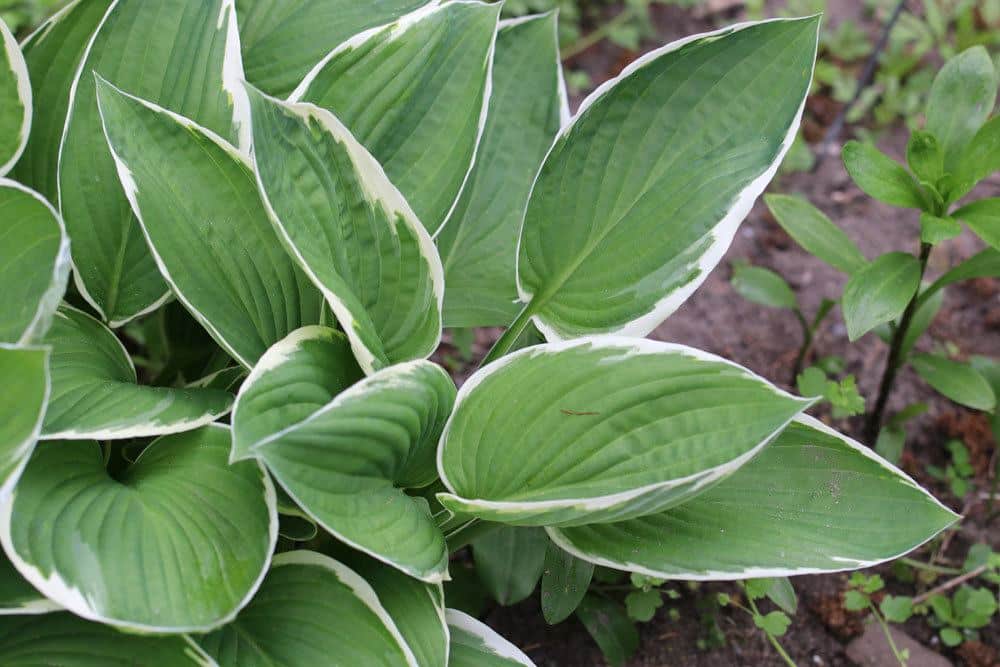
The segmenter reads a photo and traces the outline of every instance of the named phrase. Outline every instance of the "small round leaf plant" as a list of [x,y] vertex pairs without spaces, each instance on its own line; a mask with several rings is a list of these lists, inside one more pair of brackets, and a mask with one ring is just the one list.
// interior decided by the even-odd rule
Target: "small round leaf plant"
[[[476,619],[450,608],[444,593],[451,552],[492,530],[532,530],[558,567],[590,572],[595,564],[667,579],[735,579],[857,569],[899,556],[931,538],[957,518],[902,472],[803,412],[811,403],[728,361],[693,348],[643,339],[705,281],[795,137],[814,66],[819,18],[746,23],[677,41],[645,55],[598,89],[570,117],[557,54],[555,13],[501,21],[499,4],[392,0],[373,4],[342,0],[75,0],[19,45],[5,28],[0,73],[0,207],[4,228],[0,333],[0,482],[0,663],[211,665],[529,665],[527,656]],[[484,364],[461,388],[431,360],[444,327],[509,327]]]

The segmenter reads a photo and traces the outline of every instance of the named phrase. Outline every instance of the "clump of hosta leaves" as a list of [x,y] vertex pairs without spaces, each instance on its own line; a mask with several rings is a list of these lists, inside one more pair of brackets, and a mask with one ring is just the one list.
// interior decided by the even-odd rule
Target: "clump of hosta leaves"
[[[88,0],[72,3],[19,46],[5,29],[0,76],[0,174],[0,206],[7,226],[1,247],[0,418],[0,664],[53,662],[84,652],[102,664],[319,665],[531,665],[524,653],[452,604],[453,555],[470,542],[481,577],[501,603],[530,596],[540,578],[549,622],[576,614],[590,627],[608,618],[603,602],[586,592],[596,564],[656,581],[738,579],[854,569],[891,559],[930,539],[957,518],[899,470],[802,412],[813,404],[731,362],[686,346],[643,339],[706,279],[788,150],[798,128],[816,49],[818,18],[750,23],[666,45],[635,62],[568,115],[553,13],[500,22],[500,5],[469,1]],[[430,358],[448,327],[505,326],[509,329],[462,389]],[[647,596],[630,602],[639,617],[655,606]]]

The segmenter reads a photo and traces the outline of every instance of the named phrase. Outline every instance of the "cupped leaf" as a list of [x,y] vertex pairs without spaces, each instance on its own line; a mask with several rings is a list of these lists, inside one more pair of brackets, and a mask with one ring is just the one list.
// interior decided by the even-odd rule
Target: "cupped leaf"
[[208,667],[215,664],[186,636],[160,637],[122,633],[108,626],[87,621],[69,613],[64,612],[33,616],[0,616],[0,662],[7,667],[36,667],[40,665],[71,665],[75,667],[134,667],[138,665],[155,665],[159,667]]
[[501,22],[497,40],[488,117],[473,169],[453,214],[437,239],[444,265],[447,288],[445,295],[445,325],[451,327],[505,326],[518,314],[516,278],[517,238],[531,186],[544,157],[561,125],[569,118],[559,56],[555,12],[546,14]]
[[775,194],[767,194],[764,200],[780,226],[801,246],[808,252],[835,268],[848,274],[852,274],[865,266],[868,262],[856,244],[824,214],[808,201],[798,196]]
[[986,198],[971,203],[954,212],[951,217],[965,222],[973,232],[994,249],[1000,250],[1000,198]]
[[472,542],[472,547],[477,573],[486,588],[498,603],[508,606],[524,600],[532,594],[543,572],[546,548],[549,541],[541,528],[504,526],[483,535]]
[[52,390],[42,432],[44,439],[99,439],[103,440],[152,436],[191,430],[209,423],[229,412],[234,398],[226,392],[214,389],[157,387],[139,385],[131,358],[115,335],[101,323],[83,312],[64,306],[57,312],[44,343],[52,347],[51,366]]
[[70,98],[70,90],[83,56],[96,30],[114,0],[73,0],[45,22],[22,42],[21,46],[30,76],[34,109],[30,136],[24,152],[11,173],[12,177],[37,191],[50,202],[58,202],[57,167],[59,151]]
[[993,110],[997,94],[997,77],[993,62],[985,47],[975,46],[951,58],[935,77],[928,100],[926,129],[937,138],[944,153],[944,166],[947,171],[955,171],[963,151]]
[[645,55],[592,94],[556,140],[534,183],[520,238],[518,269],[519,292],[537,326],[550,341],[595,333],[648,334],[701,284],[723,255],[740,223],[774,174],[796,134],[809,85],[817,40],[818,18],[751,23],[681,40]]
[[15,485],[39,437],[50,393],[50,381],[49,374],[50,352],[48,348],[26,347],[15,347],[0,343],[0,497],[6,495]]
[[991,411],[996,407],[996,398],[992,388],[987,380],[969,364],[954,361],[937,355],[927,354],[916,354],[909,361],[921,378],[943,395],[959,404],[978,410]]
[[898,557],[923,544],[958,518],[904,474],[862,445],[803,415],[753,460],[728,479],[693,500],[665,512],[618,523],[549,529],[550,537],[565,550],[598,564],[669,579],[720,580],[827,572],[869,567]]
[[[135,94],[170,109],[246,148],[249,139],[241,86],[242,70],[233,0],[172,0],[166,3],[141,0],[119,0],[111,6],[91,40],[72,83],[64,134],[58,158],[59,204],[73,243],[74,274],[81,293],[113,327],[160,306],[169,292],[119,184],[116,167],[102,133],[102,121],[96,98],[95,74]],[[191,168],[177,153],[165,157],[160,150],[149,157],[160,167]],[[189,189],[181,188],[176,191],[191,194]]]
[[560,548],[550,540],[548,544],[541,583],[541,591],[540,602],[543,615],[547,623],[556,624],[568,618],[577,608],[589,589],[594,570],[594,564],[578,558]]
[[883,255],[861,270],[854,274],[845,286],[842,301],[842,309],[850,340],[854,341],[878,325],[900,317],[919,286],[920,278],[920,264],[917,258],[903,252],[893,252]]
[[444,507],[492,521],[524,525],[571,525],[619,520],[665,509],[693,497],[746,463],[811,401],[791,396],[741,367],[710,354],[679,345],[617,337],[594,337],[563,343],[540,345],[517,352],[479,370],[462,388],[438,450],[439,476],[451,492],[437,495]]
[[211,630],[231,620],[252,597],[264,574],[278,535],[274,490],[262,467],[251,461],[228,465],[229,428],[215,425],[157,439],[147,447],[132,466],[113,479],[105,469],[100,446],[96,443],[42,442],[36,449],[13,493],[0,504],[0,543],[19,572],[43,594],[79,616],[133,631],[170,633]]
[[271,568],[254,598],[232,623],[195,640],[222,667],[271,667],[275,665],[361,665],[376,667],[417,666],[417,662],[373,589],[355,572],[332,558],[310,551],[292,551],[275,555]]
[[265,92],[277,96],[287,96],[300,82],[310,69],[333,49],[352,36],[395,19],[426,4],[427,0],[370,0],[362,3],[355,0],[236,0],[246,79]]
[[899,207],[922,209],[926,206],[926,199],[919,185],[904,167],[871,144],[858,141],[850,141],[842,148],[842,158],[847,171],[857,186],[868,195],[882,202]]
[[21,156],[29,137],[32,118],[32,90],[26,63],[16,40],[4,21],[0,18],[0,178],[8,173]]
[[519,649],[487,626],[469,615],[454,609],[447,609],[446,616],[450,632],[450,648],[449,667],[534,667],[534,663]]
[[229,354],[250,369],[268,347],[302,325],[318,322],[322,300],[317,290],[285,251],[270,222],[256,185],[251,165],[235,148],[207,129],[173,113],[125,93],[99,79],[99,104],[107,139],[124,190],[160,270],[179,299]]
[[907,162],[915,175],[923,181],[933,184],[944,176],[944,155],[939,143],[933,134],[925,131],[916,130],[912,133],[908,142],[906,152]]
[[442,226],[453,209],[473,163],[485,121],[490,92],[489,82],[500,5],[465,0],[441,4],[433,1],[394,22],[356,35],[333,50],[309,73],[289,99],[310,102],[333,112],[384,168],[391,182],[398,187],[429,232],[434,235]]
[[445,541],[422,499],[410,497],[402,488],[428,485],[435,479],[434,456],[436,443],[455,399],[454,384],[442,369],[426,360],[391,366],[351,385],[360,372],[343,335],[325,327],[304,327],[268,350],[241,388],[234,412],[233,458],[258,457],[297,504],[330,533],[347,544],[416,578],[433,583],[442,581],[448,568]]
[[15,182],[0,178],[0,219],[5,221],[0,237],[0,282],[3,286],[0,296],[0,342],[24,344],[41,338],[50,326],[53,315],[66,289],[70,267],[69,242],[60,216],[41,196]]
[[330,112],[310,104],[286,104],[248,87],[252,116],[255,171],[266,205],[279,234],[301,267],[321,291],[351,341],[354,354],[368,373],[390,364],[429,356],[437,347],[441,336],[441,311],[444,289],[443,269],[432,240],[408,204],[369,153]]

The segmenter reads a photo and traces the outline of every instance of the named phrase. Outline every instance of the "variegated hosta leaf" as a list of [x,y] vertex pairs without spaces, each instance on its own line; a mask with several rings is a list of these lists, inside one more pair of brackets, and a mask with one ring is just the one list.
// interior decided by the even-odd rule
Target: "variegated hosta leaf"
[[101,323],[83,312],[64,306],[57,313],[44,342],[52,347],[50,366],[52,390],[42,432],[44,439],[99,439],[103,440],[152,436],[191,430],[211,422],[230,411],[233,397],[226,392],[214,389],[157,387],[139,385],[131,358],[115,335]]
[[795,136],[810,83],[818,36],[819,17],[751,23],[684,39],[643,56],[586,99],[577,115],[558,137],[534,184],[521,235],[518,268],[519,291],[537,326],[550,341],[602,332],[642,336],[653,330],[691,294],[723,256],[741,222],[776,171]]
[[135,667],[139,665],[155,665],[159,667],[208,667],[215,665],[192,640],[185,636],[167,636],[161,637],[123,633],[105,625],[90,622],[68,613],[63,612],[34,616],[8,616],[0,618],[0,663],[7,667],[37,667],[41,665],[54,665],[78,667]]
[[437,348],[441,334],[441,307],[444,289],[443,270],[434,244],[404,198],[388,180],[381,167],[330,112],[309,104],[286,104],[248,87],[252,116],[255,171],[271,217],[292,254],[321,291],[351,341],[355,356],[367,373],[392,363],[427,357]]
[[0,177],[0,220],[4,220],[0,233],[0,310],[0,342],[24,344],[44,336],[66,289],[70,267],[69,242],[60,216],[42,197],[18,183]]
[[903,473],[871,452],[868,448],[836,432],[811,417],[800,417],[755,459],[728,479],[691,501],[665,512],[619,523],[550,529],[550,537],[567,551],[592,562],[670,579],[721,580],[827,572],[868,567],[899,557],[933,537],[958,518]]
[[104,81],[99,81],[99,102],[107,140],[118,166],[120,180],[159,266],[176,295],[225,350],[249,369],[268,347],[302,325],[318,323],[322,297],[287,254],[269,220],[249,162],[223,139],[189,120],[120,91]]
[[441,582],[447,570],[447,551],[442,533],[436,526],[424,501],[408,496],[402,488],[425,486],[435,479],[435,445],[453,404],[455,385],[441,368],[425,360],[391,366],[351,385],[360,372],[343,335],[326,327],[307,327],[295,332],[268,351],[242,386],[234,410],[233,459],[256,457],[262,461],[293,500],[325,529],[344,542],[423,581]]
[[484,123],[489,94],[489,80],[500,5],[466,0],[443,3],[433,2],[385,26],[361,33],[336,48],[309,73],[289,99],[310,102],[332,111],[384,167],[392,183],[398,187],[431,235],[437,232],[448,218],[471,167]]
[[80,62],[93,35],[114,0],[73,0],[45,22],[22,42],[21,46],[30,76],[34,109],[30,136],[25,150],[11,174],[14,179],[36,190],[50,202],[58,202],[57,171],[58,155],[69,103],[71,86],[79,68]]
[[[74,78],[58,166],[60,208],[73,242],[74,273],[83,296],[115,327],[154,308],[166,299],[169,289],[160,274],[118,182],[115,166],[102,133],[102,124],[95,95],[95,74],[141,97],[164,106],[245,147],[249,137],[245,120],[246,110],[240,84],[242,72],[233,0],[117,0],[109,9],[91,41]],[[159,166],[184,159],[156,154],[155,158]]]
[[38,439],[50,393],[49,362],[50,353],[47,348],[19,347],[0,344],[0,497],[12,489]]
[[523,349],[481,369],[464,384],[439,446],[438,467],[441,479],[452,493],[437,495],[445,507],[484,519],[518,525],[574,525],[613,521],[656,512],[688,500],[743,466],[812,401],[791,396],[738,365],[692,348],[647,340],[613,337],[596,337]]
[[447,609],[446,616],[450,633],[450,648],[449,667],[534,667],[534,663],[519,649],[483,623],[464,613],[453,609]]
[[228,426],[212,425],[198,430],[159,438],[147,447],[133,465],[113,479],[105,469],[101,449],[96,443],[43,442],[37,447],[12,495],[0,505],[0,542],[18,571],[47,597],[83,617],[135,631],[172,633],[211,630],[231,620],[254,594],[264,574],[278,534],[274,490],[262,467],[253,462],[226,464],[230,438]]
[[425,4],[426,0],[316,0],[236,0],[246,79],[269,94],[285,97],[296,87],[311,68],[334,48],[349,38],[365,30],[393,20]]
[[16,40],[2,19],[0,19],[0,177],[4,176],[18,160],[28,140],[32,118],[32,91],[26,64]]
[[452,327],[501,326],[509,324],[519,312],[515,270],[517,240],[529,192],[541,162],[568,113],[559,57],[555,12],[502,22],[497,38],[489,112],[475,164],[453,215],[438,237],[438,244],[444,264],[447,288],[445,295],[445,324]]
[[196,639],[205,651],[215,659],[220,667],[271,667],[275,665],[351,665],[379,667],[417,667],[417,663],[396,626],[372,588],[354,571],[329,557],[310,551],[292,551],[276,555],[269,573],[254,598],[233,622],[211,634]]
[[33,586],[23,578],[10,561],[6,554],[0,551],[0,616],[42,614],[60,610],[61,607],[44,596]]

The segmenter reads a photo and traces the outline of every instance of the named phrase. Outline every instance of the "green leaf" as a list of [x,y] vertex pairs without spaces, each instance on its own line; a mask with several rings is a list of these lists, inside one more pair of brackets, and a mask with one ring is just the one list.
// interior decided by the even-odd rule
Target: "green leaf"
[[417,667],[417,662],[394,622],[369,584],[351,569],[327,556],[311,551],[291,551],[276,555],[259,591],[233,622],[196,641],[222,667],[270,667],[276,665],[368,665]]
[[448,218],[467,179],[484,126],[489,99],[489,81],[500,5],[475,2],[451,2],[443,4],[430,3],[386,26],[361,33],[337,47],[319,62],[290,96],[291,102],[308,101],[331,111],[384,167],[390,181],[401,191],[431,235],[437,233]]
[[980,181],[1000,169],[1000,116],[995,116],[984,123],[966,147],[959,161],[956,174],[951,181],[951,187],[948,193],[948,201],[956,201],[966,194]]
[[1000,250],[992,248],[987,249],[966,260],[940,277],[928,288],[921,293],[920,301],[921,305],[934,296],[943,288],[954,283],[981,277],[991,277],[1000,276]]
[[160,268],[175,294],[218,343],[243,366],[251,368],[268,347],[304,324],[317,323],[322,302],[319,293],[284,250],[260,199],[251,165],[236,149],[214,134],[184,118],[129,95],[99,79],[99,103],[107,139],[125,191]]
[[437,239],[444,264],[447,288],[445,295],[445,323],[451,327],[505,326],[511,322],[519,311],[515,268],[517,238],[531,186],[543,158],[568,113],[558,54],[555,11],[542,15],[502,22],[497,38],[489,111],[473,169],[452,216]]
[[905,446],[906,434],[904,430],[898,427],[886,426],[881,429],[878,435],[875,447],[876,452],[892,464],[898,464],[902,457],[902,454]]
[[801,395],[807,397],[825,397],[828,379],[824,371],[818,367],[812,366],[803,370],[796,378],[796,388]]
[[791,623],[790,619],[783,611],[772,611],[765,615],[755,615],[753,618],[755,625],[766,633],[776,637],[780,637],[784,635]]
[[252,116],[255,173],[268,210],[283,241],[300,266],[321,291],[351,341],[355,356],[368,373],[392,363],[430,356],[441,339],[441,307],[444,290],[443,270],[434,244],[404,198],[389,181],[381,167],[330,112],[308,104],[286,104],[248,87]]
[[210,663],[199,648],[186,636],[156,636],[122,633],[106,625],[90,622],[65,612],[34,616],[0,616],[0,662],[7,667],[36,667],[40,665],[71,665],[75,667],[134,667],[138,665],[155,665],[159,667],[203,667]]
[[0,178],[8,173],[21,156],[29,137],[32,119],[32,90],[26,63],[16,40],[4,21],[0,18],[0,80]]
[[422,580],[437,584],[446,576],[448,558],[444,538],[421,499],[408,496],[402,488],[424,486],[435,480],[435,447],[454,400],[454,383],[441,368],[425,360],[392,366],[355,383],[361,374],[343,334],[325,327],[306,327],[293,333],[267,351],[240,389],[233,415],[233,460],[258,457],[295,502],[327,531],[350,546]]
[[682,304],[721,259],[741,222],[776,171],[797,131],[815,54],[818,17],[747,24],[671,43],[636,60],[617,77],[596,89],[557,138],[534,183],[520,238],[518,269],[519,292],[538,328],[550,341],[600,333],[645,336]]
[[935,244],[954,238],[960,235],[962,231],[961,224],[954,219],[953,216],[945,217],[934,216],[927,213],[921,213],[920,218],[920,239],[922,243]]
[[15,347],[0,343],[0,497],[9,493],[17,482],[39,436],[50,392],[49,368],[50,354],[48,349],[35,347]]
[[229,428],[216,425],[158,439],[145,449],[135,464],[113,479],[104,468],[102,452],[97,443],[42,442],[37,447],[13,494],[0,505],[0,541],[18,571],[47,597],[80,616],[137,632],[175,633],[210,630],[231,620],[258,588],[278,536],[274,491],[262,468],[254,463],[227,464]]
[[858,590],[849,590],[844,593],[844,607],[849,611],[859,611],[868,608],[869,598]]
[[741,264],[734,264],[731,283],[734,289],[745,299],[754,303],[775,308],[794,309],[798,306],[795,294],[783,277],[771,270],[761,267],[750,266]]
[[952,599],[952,603],[955,619],[961,627],[970,628],[981,628],[989,624],[992,616],[997,612],[998,606],[995,594],[988,588],[976,588],[963,585],[957,590]]
[[647,340],[606,337],[528,347],[481,369],[464,384],[438,451],[438,472],[451,493],[437,494],[448,509],[511,525],[567,525],[616,520],[664,509],[689,499],[746,463],[811,401],[791,396],[739,366],[693,348]]
[[797,612],[798,600],[794,588],[788,577],[775,577],[771,579],[771,584],[766,593],[767,597],[775,604],[789,615],[793,615]]
[[956,629],[949,627],[945,627],[940,630],[939,634],[942,641],[946,646],[955,647],[961,644],[964,640],[964,636]]
[[944,153],[946,171],[955,171],[964,149],[992,112],[997,94],[997,80],[993,62],[984,46],[975,46],[952,58],[945,64],[934,79],[927,107],[926,129],[937,138]]
[[3,242],[0,246],[0,310],[3,314],[0,324],[0,342],[25,344],[37,340],[45,334],[66,288],[70,267],[69,242],[60,216],[41,196],[15,182],[0,178],[0,216],[4,221]]
[[[162,305],[170,291],[159,271],[130,208],[103,135],[94,82],[95,76],[187,117],[218,134],[247,147],[246,111],[239,83],[242,77],[233,0],[180,0],[166,4],[136,0],[120,0],[109,9],[88,47],[72,83],[68,114],[58,160],[59,205],[72,241],[72,254],[76,279],[82,295],[113,328]],[[178,154],[165,159],[160,150],[151,150],[147,158],[160,169],[191,168]],[[192,195],[196,190],[183,186],[174,191]],[[173,205],[191,200],[171,196]],[[227,196],[216,190],[216,198]]]
[[928,132],[917,130],[912,132],[907,145],[906,154],[908,164],[915,175],[921,180],[933,184],[944,176],[944,154],[934,135]]
[[886,595],[879,604],[879,609],[888,622],[903,623],[911,617],[913,613],[913,602],[912,598],[905,596]]
[[925,196],[916,182],[904,168],[873,145],[856,141],[850,141],[843,146],[842,155],[846,169],[857,186],[868,195],[880,201],[898,207],[922,209],[926,206]]
[[835,268],[851,275],[861,269],[867,264],[867,260],[853,241],[822,212],[802,197],[777,194],[768,194],[763,198],[780,226],[800,245],[808,252]]
[[549,541],[547,548],[541,582],[541,606],[543,615],[547,623],[554,625],[566,619],[573,613],[588,590],[594,571],[594,565],[570,554]]
[[639,641],[638,631],[620,604],[612,600],[591,594],[585,597],[577,610],[577,615],[591,636],[599,646],[605,658],[611,666],[620,667],[638,649]]
[[450,651],[448,667],[535,667],[533,662],[519,649],[484,624],[462,612],[452,609],[447,609],[446,616],[450,632]]
[[591,562],[671,579],[714,580],[767,576],[784,576],[862,568],[896,558],[935,536],[956,519],[956,515],[935,500],[908,477],[870,452],[866,447],[839,434],[809,416],[801,416],[744,468],[699,496],[669,511],[617,523],[547,529],[551,538],[562,548]]
[[992,411],[996,405],[996,398],[990,385],[974,368],[967,364],[950,360],[940,356],[928,354],[916,354],[909,360],[919,376],[939,392],[957,403],[977,410]]
[[965,222],[975,234],[994,249],[1000,250],[1000,198],[986,198],[971,203],[954,212],[951,217]]
[[63,306],[57,313],[44,342],[53,348],[50,362],[52,390],[42,432],[44,439],[97,439],[104,440],[153,436],[195,429],[211,422],[230,411],[233,398],[228,392],[212,389],[141,386],[137,382],[136,371],[127,352],[115,335],[97,320],[68,306]]
[[844,289],[841,305],[850,341],[854,341],[878,325],[899,318],[918,288],[920,279],[920,264],[916,257],[903,252],[891,252],[881,256],[850,278]]
[[497,602],[504,606],[512,605],[529,597],[534,590],[543,572],[548,540],[542,528],[507,527],[503,526],[478,538],[471,544],[477,572],[486,588]]
[[58,202],[57,167],[60,146],[70,98],[70,90],[84,54],[93,35],[113,0],[75,0],[51,17],[23,41],[21,46],[30,76],[34,109],[30,136],[24,152],[11,173],[12,178],[34,189],[50,202]]
[[236,0],[246,79],[271,95],[283,97],[288,95],[316,63],[333,49],[352,36],[395,19],[425,4],[427,0],[372,0],[362,3],[352,0]]
[[629,618],[639,622],[647,622],[651,620],[657,611],[663,604],[660,591],[656,589],[652,589],[647,591],[633,591],[628,594],[625,599],[626,610]]

